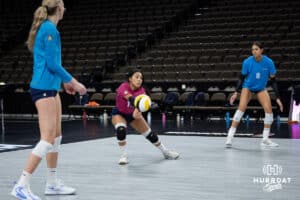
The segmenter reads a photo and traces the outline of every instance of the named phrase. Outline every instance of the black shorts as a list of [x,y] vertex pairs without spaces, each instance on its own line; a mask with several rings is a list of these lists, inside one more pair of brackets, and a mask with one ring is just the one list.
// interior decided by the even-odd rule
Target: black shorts
[[127,114],[121,113],[116,107],[112,109],[111,116],[117,115],[121,115],[123,118],[124,116],[124,119],[128,122],[126,123],[131,123],[134,119],[131,112],[131,114]]
[[251,91],[251,90],[249,91],[255,94],[259,94],[257,93],[264,91],[265,89],[257,91]]
[[247,89],[252,93],[256,94],[265,90],[266,89],[258,90],[251,90],[248,88],[244,88]]
[[32,100],[34,103],[38,100],[43,98],[54,97],[57,95],[57,91],[55,90],[42,90],[38,89],[30,88],[30,93]]

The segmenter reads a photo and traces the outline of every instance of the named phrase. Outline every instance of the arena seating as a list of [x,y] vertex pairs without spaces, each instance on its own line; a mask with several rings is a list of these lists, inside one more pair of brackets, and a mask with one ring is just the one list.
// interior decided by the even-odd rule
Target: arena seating
[[[219,1],[215,0],[207,1],[183,0],[156,0],[152,1],[140,0],[121,1],[117,0],[88,0],[82,1],[76,0],[64,1],[67,9],[64,19],[59,25],[63,48],[63,66],[89,87],[95,87],[97,92],[102,93],[103,103],[113,105],[111,97],[118,85],[125,80],[125,74],[128,69],[134,67],[140,67],[144,74],[145,82],[153,99],[162,102],[166,94],[171,91],[177,91],[181,95],[188,92],[188,88],[194,88],[193,92],[206,92],[208,96],[208,105],[215,106],[225,105],[239,75],[242,61],[251,54],[250,49],[252,42],[256,40],[262,41],[265,46],[265,53],[274,60],[278,71],[279,88],[282,92],[291,85],[299,83],[300,79],[299,65],[300,61],[299,52],[300,15],[299,8],[300,4],[297,0],[275,1],[267,0],[261,1],[253,0],[247,1],[235,0]],[[6,10],[3,2],[1,2],[1,18],[0,31],[1,35],[0,70],[0,81],[16,85],[27,92],[32,70],[32,58],[24,44],[32,18],[33,9],[40,3],[34,0],[30,5],[25,1],[12,1],[10,8],[20,2],[21,7],[10,13]],[[7,36],[13,35],[15,31],[9,29],[9,25],[16,29],[16,36],[24,40],[10,49],[1,48],[7,45]],[[182,106],[184,101],[184,95],[181,100],[178,106]],[[152,90],[161,87],[160,91]],[[65,102],[71,102],[68,98]]]
[[[145,73],[146,79],[158,83],[163,84],[171,82],[178,83],[190,83],[199,85],[204,82],[215,83],[224,86],[224,83],[232,84],[237,78],[240,72],[242,61],[251,54],[250,50],[252,42],[257,40],[263,42],[265,46],[265,53],[273,59],[278,70],[278,79],[282,82],[300,81],[300,72],[297,68],[300,62],[299,51],[299,28],[300,18],[298,1],[256,1],[254,0],[245,2],[241,1],[211,1],[210,7],[206,8],[200,8],[198,12],[192,18],[187,21],[186,25],[180,27],[179,31],[171,34],[168,38],[164,39],[158,47],[152,49],[141,57],[135,60],[135,66],[141,66]],[[115,73],[115,80],[118,80],[119,74]]]

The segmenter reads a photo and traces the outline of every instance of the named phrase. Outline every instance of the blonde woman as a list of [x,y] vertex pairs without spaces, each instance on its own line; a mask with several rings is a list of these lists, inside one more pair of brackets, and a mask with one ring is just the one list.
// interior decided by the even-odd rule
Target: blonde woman
[[41,6],[36,9],[30,32],[26,43],[29,49],[33,54],[34,61],[33,68],[33,74],[30,86],[31,96],[38,112],[39,123],[41,139],[37,144],[30,155],[20,178],[10,194],[18,199],[35,200],[41,199],[30,191],[30,178],[42,159],[46,156],[47,164],[47,180],[45,192],[46,195],[75,194],[75,189],[64,185],[56,176],[56,172],[59,148],[62,139],[61,132],[61,103],[58,91],[62,83],[67,93],[74,94],[77,92],[82,95],[86,93],[86,88],[68,73],[61,64],[61,49],[60,36],[56,27],[58,23],[63,17],[65,10],[63,0],[43,0]]

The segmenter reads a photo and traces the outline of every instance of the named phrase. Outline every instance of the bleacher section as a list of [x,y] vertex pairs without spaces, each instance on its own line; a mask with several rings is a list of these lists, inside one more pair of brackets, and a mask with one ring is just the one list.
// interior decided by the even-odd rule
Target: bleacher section
[[[184,106],[188,93],[201,91],[206,93],[207,106],[224,106],[233,90],[237,79],[240,73],[242,61],[251,54],[250,48],[253,41],[258,40],[263,42],[265,46],[265,54],[273,59],[277,67],[280,92],[289,102],[287,88],[300,83],[300,59],[299,55],[300,36],[300,2],[296,0],[277,1],[263,0],[252,0],[248,1],[236,0],[219,1],[215,0],[208,1],[184,0],[131,0],[127,1],[115,0],[82,0],[64,1],[67,9],[64,19],[59,23],[59,29],[61,33],[63,52],[63,66],[77,78],[91,88],[96,88],[96,92],[101,93],[103,98],[102,104],[114,105],[113,97],[115,90],[121,82],[125,80],[125,74],[131,67],[140,67],[144,73],[145,85],[149,90],[152,98],[161,103],[168,92],[172,91],[178,93],[181,99],[177,105]],[[0,54],[0,80],[21,87],[27,92],[32,70],[32,57],[23,44],[19,43],[19,46]],[[29,18],[25,16],[23,28],[31,24],[32,11],[29,11]],[[18,19],[5,24],[18,24]],[[64,102],[66,106],[72,100],[68,98]],[[27,35],[28,31],[23,30],[23,34]],[[28,10],[33,6],[27,6]]]
[[[234,83],[240,73],[242,61],[251,54],[250,50],[252,42],[257,40],[263,42],[265,46],[265,54],[271,57],[274,61],[278,70],[278,79],[287,86],[296,81],[300,81],[300,59],[299,55],[300,37],[300,11],[300,1],[253,1],[212,1],[210,7],[206,8],[200,8],[193,18],[188,20],[187,24],[181,27],[178,32],[172,33],[170,37],[165,39],[157,46],[135,61],[135,66],[140,66],[145,73],[145,79],[151,83],[155,82],[158,85],[162,85],[170,87],[171,83],[180,83],[176,86],[185,83],[199,86],[203,83],[208,83],[208,88],[211,84],[215,84],[224,89],[228,84]],[[114,80],[119,80],[120,74],[114,73]]]
[[34,1],[25,1],[12,0],[8,1],[1,1],[0,4],[0,56],[0,60],[4,52],[14,47],[15,44],[21,43],[24,38],[19,36],[24,36],[24,32],[27,28],[28,23],[31,19],[34,5]]
[[[130,60],[160,39],[164,33],[172,31],[174,27],[184,15],[193,8],[191,0],[137,1],[138,0],[126,1],[113,1],[103,0],[101,1],[90,0],[80,1],[72,2],[74,6],[66,12],[65,19],[58,25],[61,33],[63,52],[63,63],[66,69],[72,73],[75,77],[88,84],[94,73],[98,74],[97,81],[101,81],[106,71],[113,72],[116,66],[124,65]],[[27,49],[23,45],[15,49],[0,59],[0,64],[2,72],[0,80],[9,83],[28,84],[31,78],[32,58]]]

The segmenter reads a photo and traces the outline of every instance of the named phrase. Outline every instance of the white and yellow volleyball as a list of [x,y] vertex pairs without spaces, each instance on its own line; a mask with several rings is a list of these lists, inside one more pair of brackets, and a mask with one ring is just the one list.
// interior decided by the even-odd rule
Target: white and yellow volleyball
[[143,95],[139,95],[135,98],[134,103],[135,108],[139,108],[137,109],[141,112],[146,112],[150,109],[151,105],[151,100],[149,96],[142,94]]

